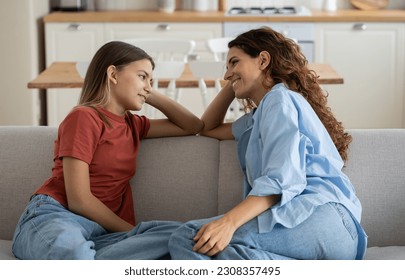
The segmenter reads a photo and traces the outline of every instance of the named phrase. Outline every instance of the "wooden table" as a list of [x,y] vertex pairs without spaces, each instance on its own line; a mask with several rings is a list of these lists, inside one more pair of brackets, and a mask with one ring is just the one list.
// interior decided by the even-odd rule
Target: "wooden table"
[[[76,70],[76,62],[54,62],[37,77],[28,83],[28,88],[39,89],[62,88],[81,88],[83,84],[83,79]],[[315,71],[319,76],[319,84],[343,84],[343,80],[329,64],[310,64],[309,68]],[[180,79],[176,80],[176,86],[180,88],[198,88],[198,79],[192,75],[187,65]],[[167,87],[169,80],[159,80],[159,87]],[[207,87],[214,87],[214,80],[206,80]]]

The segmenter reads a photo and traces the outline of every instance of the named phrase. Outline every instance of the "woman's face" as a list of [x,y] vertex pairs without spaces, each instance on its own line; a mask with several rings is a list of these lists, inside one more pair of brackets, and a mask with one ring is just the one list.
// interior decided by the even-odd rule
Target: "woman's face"
[[231,82],[236,98],[242,99],[251,98],[257,106],[263,97],[267,92],[268,90],[263,87],[263,80],[265,79],[264,70],[267,66],[269,61],[263,61],[263,57],[260,55],[256,58],[252,58],[239,48],[233,47],[229,49],[227,57],[227,70],[225,74],[225,79]]
[[152,89],[151,85],[152,77],[152,64],[148,59],[136,61],[129,64],[118,70],[112,65],[113,69],[108,69],[112,71],[109,75],[111,95],[111,101],[107,109],[111,109],[112,112],[119,115],[123,115],[128,110],[132,110],[137,111],[141,110]]

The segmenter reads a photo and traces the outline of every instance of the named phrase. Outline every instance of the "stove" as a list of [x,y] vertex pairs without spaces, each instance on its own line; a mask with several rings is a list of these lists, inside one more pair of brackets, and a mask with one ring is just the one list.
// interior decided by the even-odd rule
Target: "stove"
[[230,8],[226,13],[227,16],[311,16],[311,10],[304,6],[300,6],[294,7],[295,6],[275,7],[274,6],[268,7],[254,7],[256,6],[248,7],[239,7],[235,6]]

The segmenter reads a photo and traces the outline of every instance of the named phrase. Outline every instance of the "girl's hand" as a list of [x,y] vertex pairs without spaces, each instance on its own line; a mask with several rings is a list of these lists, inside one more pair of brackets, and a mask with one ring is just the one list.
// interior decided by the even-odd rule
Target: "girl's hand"
[[155,100],[158,99],[159,99],[160,96],[164,94],[161,93],[157,90],[153,88],[151,88],[151,89],[147,95],[148,95],[148,96],[145,102],[146,103],[153,106]]
[[232,82],[230,80],[226,80],[225,84],[224,84],[222,89],[232,96],[233,97],[235,97],[235,93],[232,86]]
[[208,256],[213,256],[219,253],[224,250],[231,240],[236,229],[230,220],[225,217],[219,219],[211,222],[202,226],[200,230],[197,233],[193,240],[197,243],[195,245],[192,250]]

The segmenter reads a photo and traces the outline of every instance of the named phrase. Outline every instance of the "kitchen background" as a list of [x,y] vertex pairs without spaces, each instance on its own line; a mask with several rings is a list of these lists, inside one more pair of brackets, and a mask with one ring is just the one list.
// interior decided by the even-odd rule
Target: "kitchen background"
[[[46,96],[44,91],[28,89],[26,83],[35,78],[45,67],[44,32],[44,25],[41,18],[54,9],[58,1],[42,0],[2,0],[2,7],[0,11],[0,32],[2,36],[2,44],[0,44],[0,57],[2,64],[0,71],[0,82],[1,86],[0,95],[0,125],[41,125],[46,124]],[[157,9],[158,0],[146,0],[142,1],[136,0],[87,0],[87,6],[88,10],[101,9],[116,9],[153,10]],[[321,0],[287,0],[283,1],[271,0],[251,0],[247,1],[239,0],[227,0],[227,6],[269,6],[304,5],[311,8],[322,8]],[[214,0],[203,1],[199,0],[177,0],[176,9],[208,11],[217,9],[218,1]],[[386,9],[405,9],[405,0],[392,0]],[[349,0],[337,0],[337,9],[353,9]]]

